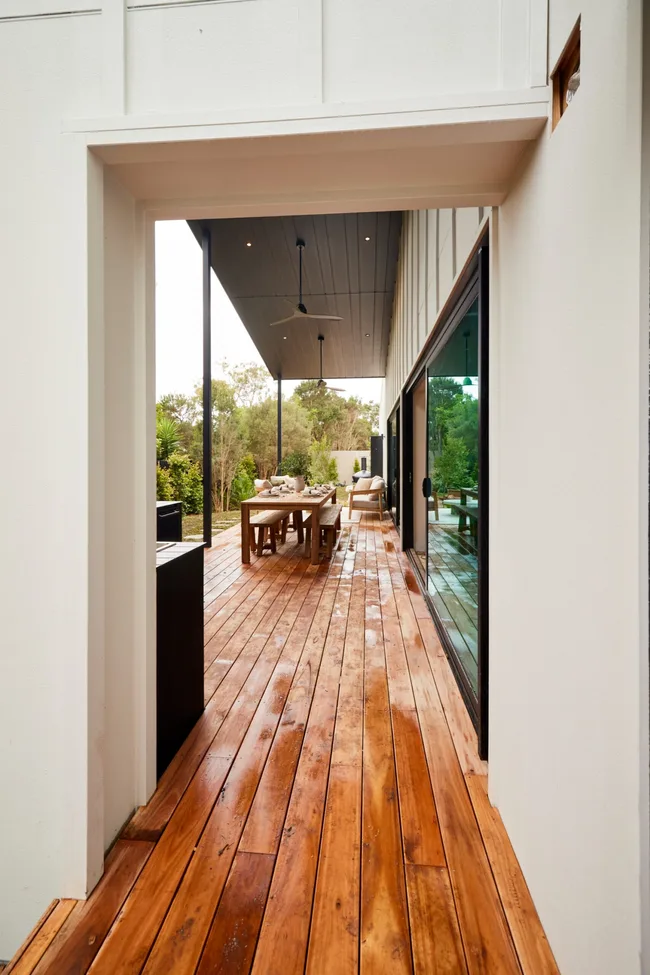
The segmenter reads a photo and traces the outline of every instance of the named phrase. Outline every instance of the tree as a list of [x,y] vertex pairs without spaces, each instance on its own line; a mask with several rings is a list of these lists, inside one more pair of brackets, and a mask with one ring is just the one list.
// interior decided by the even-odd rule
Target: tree
[[465,394],[457,397],[448,412],[447,421],[448,435],[463,441],[467,449],[467,464],[469,480],[474,482],[478,480],[479,413],[478,400],[470,395]]
[[178,431],[179,445],[189,452],[192,444],[195,424],[200,414],[202,403],[195,398],[181,394],[167,394],[162,396],[157,405],[157,417],[166,418],[175,423]]
[[[269,397],[263,401],[250,407],[245,413],[246,432],[249,448],[254,457],[259,477],[265,478],[275,473],[277,466],[277,400],[273,397]],[[311,441],[311,426],[308,415],[299,403],[292,399],[283,400],[282,414],[282,456],[297,452],[307,452]]]
[[359,460],[356,456],[353,463],[353,473],[357,473],[361,471],[360,462]]
[[324,387],[319,387],[317,380],[306,380],[298,385],[294,391],[293,396],[307,412],[311,422],[312,434],[315,440],[320,440],[334,424],[342,420],[344,400],[337,394]]
[[241,412],[236,403],[234,387],[225,380],[212,380],[212,406],[213,484],[213,502],[219,505],[218,510],[228,510],[229,506],[231,485],[237,473],[238,468],[246,452],[246,442],[244,426]]
[[468,452],[465,444],[461,439],[447,435],[442,451],[436,460],[434,468],[434,479],[437,490],[446,493],[452,490],[457,490],[464,486],[467,479],[467,468]]
[[222,369],[234,390],[235,400],[238,406],[248,408],[262,402],[269,394],[270,375],[266,367],[251,362],[229,367],[225,360],[221,364]]
[[307,411],[311,421],[313,438],[317,440],[327,437],[333,450],[369,449],[370,437],[378,429],[379,405],[371,402],[366,403],[357,397],[346,398],[324,387],[319,387],[317,380],[307,380],[297,386],[293,395]]

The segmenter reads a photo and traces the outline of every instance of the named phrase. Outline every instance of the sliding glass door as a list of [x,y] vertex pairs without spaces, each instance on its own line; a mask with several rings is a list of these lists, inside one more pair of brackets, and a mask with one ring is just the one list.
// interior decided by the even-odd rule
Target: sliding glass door
[[427,486],[426,581],[428,594],[446,634],[457,665],[458,676],[472,699],[477,702],[479,693],[479,536],[480,516],[479,489],[479,403],[480,387],[479,364],[479,300],[475,297],[430,360],[426,369],[427,421]]
[[477,730],[481,757],[487,757],[488,715],[488,672],[489,540],[488,536],[489,452],[488,431],[489,385],[489,266],[487,246],[482,246],[459,287],[456,301],[434,331],[403,397],[403,541],[420,576],[424,592],[443,645]]

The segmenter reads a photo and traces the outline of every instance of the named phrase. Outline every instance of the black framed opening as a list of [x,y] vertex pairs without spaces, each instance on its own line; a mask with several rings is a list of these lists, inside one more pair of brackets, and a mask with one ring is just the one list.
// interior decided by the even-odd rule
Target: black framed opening
[[387,491],[389,511],[397,528],[400,524],[400,410],[398,406],[387,420],[387,434],[386,438],[387,448]]
[[481,246],[445,317],[434,332],[402,397],[403,442],[402,541],[417,571],[422,588],[444,648],[478,734],[480,756],[486,759],[488,747],[489,457],[488,425],[489,393],[489,267],[487,246]]

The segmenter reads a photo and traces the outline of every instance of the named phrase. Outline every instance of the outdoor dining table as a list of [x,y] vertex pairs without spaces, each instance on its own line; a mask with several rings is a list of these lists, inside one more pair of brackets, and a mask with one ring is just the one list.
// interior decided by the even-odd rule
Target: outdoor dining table
[[336,488],[332,488],[321,496],[305,495],[299,492],[274,496],[263,497],[259,495],[241,502],[241,531],[242,563],[246,564],[250,563],[250,512],[257,510],[269,510],[286,511],[286,513],[307,511],[311,513],[312,521],[311,548],[311,563],[315,565],[319,564],[320,550],[320,533],[319,529],[321,508],[329,501],[336,504]]

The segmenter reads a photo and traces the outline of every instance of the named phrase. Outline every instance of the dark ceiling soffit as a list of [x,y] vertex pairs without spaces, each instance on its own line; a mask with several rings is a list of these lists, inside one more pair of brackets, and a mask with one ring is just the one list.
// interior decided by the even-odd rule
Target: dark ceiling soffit
[[[325,334],[324,375],[329,379],[385,377],[402,220],[401,212],[374,213],[240,219],[189,222],[190,229],[200,243],[204,223],[210,226],[213,240],[212,266],[274,379],[302,379],[318,377],[318,334]],[[273,328],[268,322],[292,314],[288,301],[298,301],[298,256],[294,240],[302,234],[306,239],[304,297],[308,310],[316,314],[340,314],[345,320],[339,324],[312,320]],[[215,346],[218,350],[218,322],[215,322]]]

